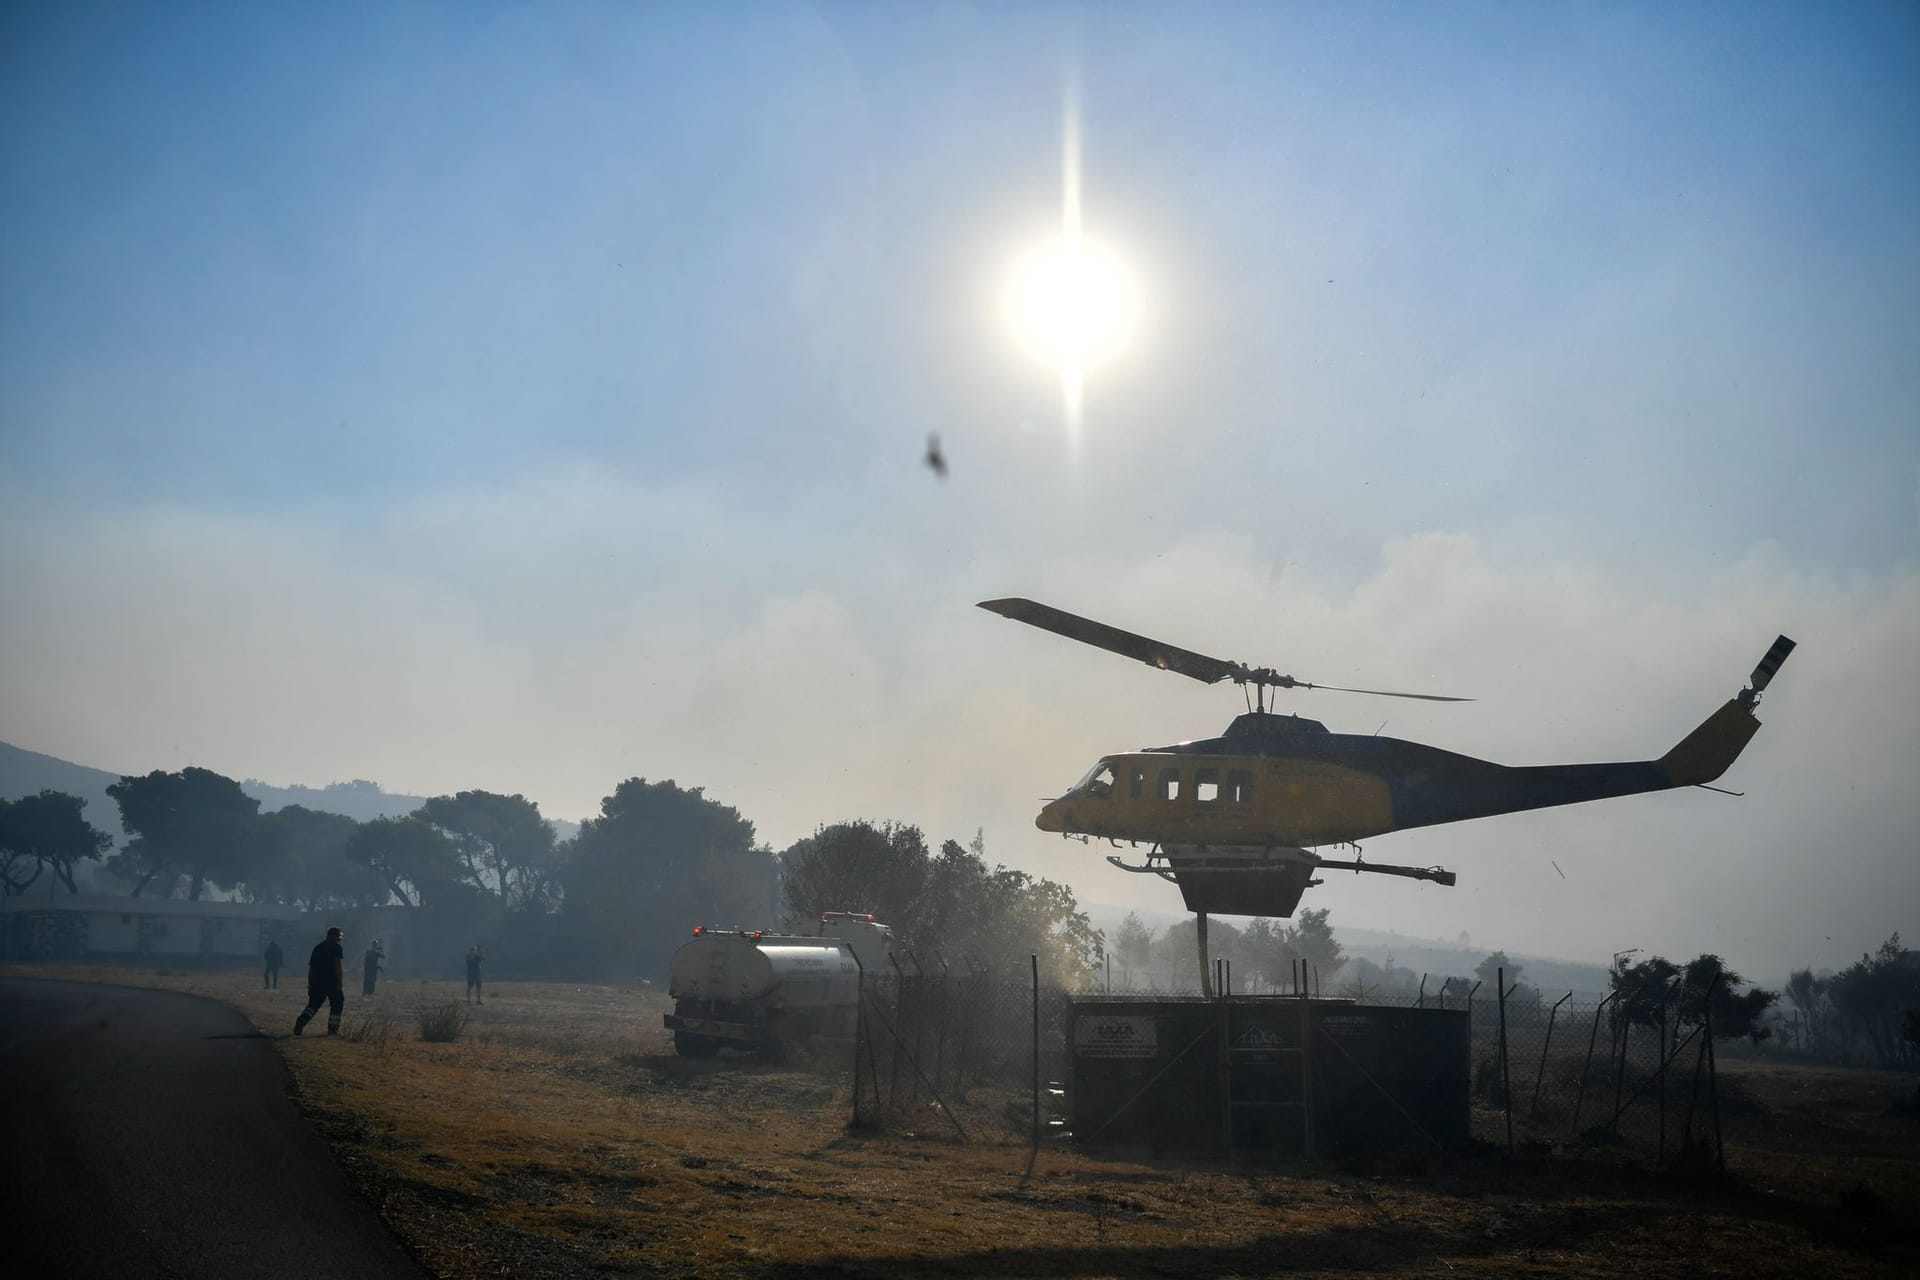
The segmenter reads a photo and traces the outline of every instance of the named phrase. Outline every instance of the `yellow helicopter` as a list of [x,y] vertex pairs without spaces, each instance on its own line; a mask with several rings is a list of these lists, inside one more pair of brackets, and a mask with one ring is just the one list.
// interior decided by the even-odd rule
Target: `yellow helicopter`
[[1189,911],[1210,913],[1290,917],[1320,869],[1370,872],[1454,884],[1454,873],[1438,868],[1323,859],[1315,849],[1358,841],[1397,830],[1685,786],[1709,787],[1731,765],[1760,726],[1754,708],[1796,642],[1780,635],[1752,673],[1749,684],[1657,761],[1510,767],[1387,736],[1330,733],[1321,722],[1270,710],[1270,689],[1312,689],[1447,702],[1471,699],[1313,684],[1276,671],[1209,657],[1021,598],[981,601],[979,608],[1209,684],[1229,679],[1249,689],[1249,707],[1216,738],[1103,757],[1067,792],[1046,804],[1035,821],[1040,830],[1153,846],[1142,865],[1107,859],[1124,870],[1159,875],[1178,884]]

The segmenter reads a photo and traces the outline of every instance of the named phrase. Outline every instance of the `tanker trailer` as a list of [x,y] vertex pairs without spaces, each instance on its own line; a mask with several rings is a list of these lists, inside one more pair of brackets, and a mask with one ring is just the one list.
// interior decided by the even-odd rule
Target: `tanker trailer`
[[767,1051],[815,1036],[851,1037],[855,1033],[861,965],[870,972],[891,971],[892,930],[865,914],[823,913],[820,936],[780,935],[757,931],[722,931],[699,927],[671,959],[669,994],[675,1001],[675,1011],[664,1016],[664,1026],[673,1031],[676,1051],[683,1056],[708,1057],[724,1046]]

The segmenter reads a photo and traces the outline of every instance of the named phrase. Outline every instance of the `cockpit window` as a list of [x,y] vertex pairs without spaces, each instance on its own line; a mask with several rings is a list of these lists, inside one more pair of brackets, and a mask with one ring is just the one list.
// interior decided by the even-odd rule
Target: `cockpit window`
[[1090,798],[1105,799],[1111,796],[1117,781],[1117,773],[1110,762],[1103,761],[1094,767],[1075,789]]

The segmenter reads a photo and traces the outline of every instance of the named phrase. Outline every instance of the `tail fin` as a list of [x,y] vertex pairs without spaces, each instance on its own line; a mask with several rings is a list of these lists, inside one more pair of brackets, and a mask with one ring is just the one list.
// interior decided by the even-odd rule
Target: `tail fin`
[[1674,786],[1697,785],[1714,782],[1730,767],[1761,725],[1754,712],[1763,692],[1795,646],[1795,642],[1781,635],[1753,671],[1749,686],[1719,709],[1658,761]]

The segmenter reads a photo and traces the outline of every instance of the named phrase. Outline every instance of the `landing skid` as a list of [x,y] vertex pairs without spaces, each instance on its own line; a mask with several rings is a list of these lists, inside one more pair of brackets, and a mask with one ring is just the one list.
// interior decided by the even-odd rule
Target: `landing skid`
[[[1328,861],[1314,857],[1311,862],[1295,861],[1252,860],[1244,855],[1211,855],[1202,853],[1182,856],[1177,870],[1218,874],[1270,874],[1278,868],[1309,866],[1315,871],[1330,870],[1382,874],[1428,881],[1451,887],[1457,883],[1456,874],[1438,866],[1424,867],[1364,862],[1360,857],[1348,862]],[[1157,875],[1164,879],[1177,882],[1177,871],[1156,845],[1141,865],[1127,863],[1120,856],[1108,855],[1106,859],[1112,866],[1131,873]],[[1322,884],[1323,880],[1315,878],[1306,882],[1309,886]]]
[[1108,855],[1106,859],[1113,866],[1121,870],[1132,873],[1157,875],[1169,881],[1174,881],[1175,877],[1171,871],[1162,866],[1153,865],[1151,858],[1147,865],[1133,865],[1127,863],[1117,856]]
[[1367,863],[1355,858],[1353,862],[1322,862],[1318,864],[1318,869],[1376,873],[1430,881],[1449,887],[1456,885],[1456,874],[1439,867],[1418,867],[1389,864]]

